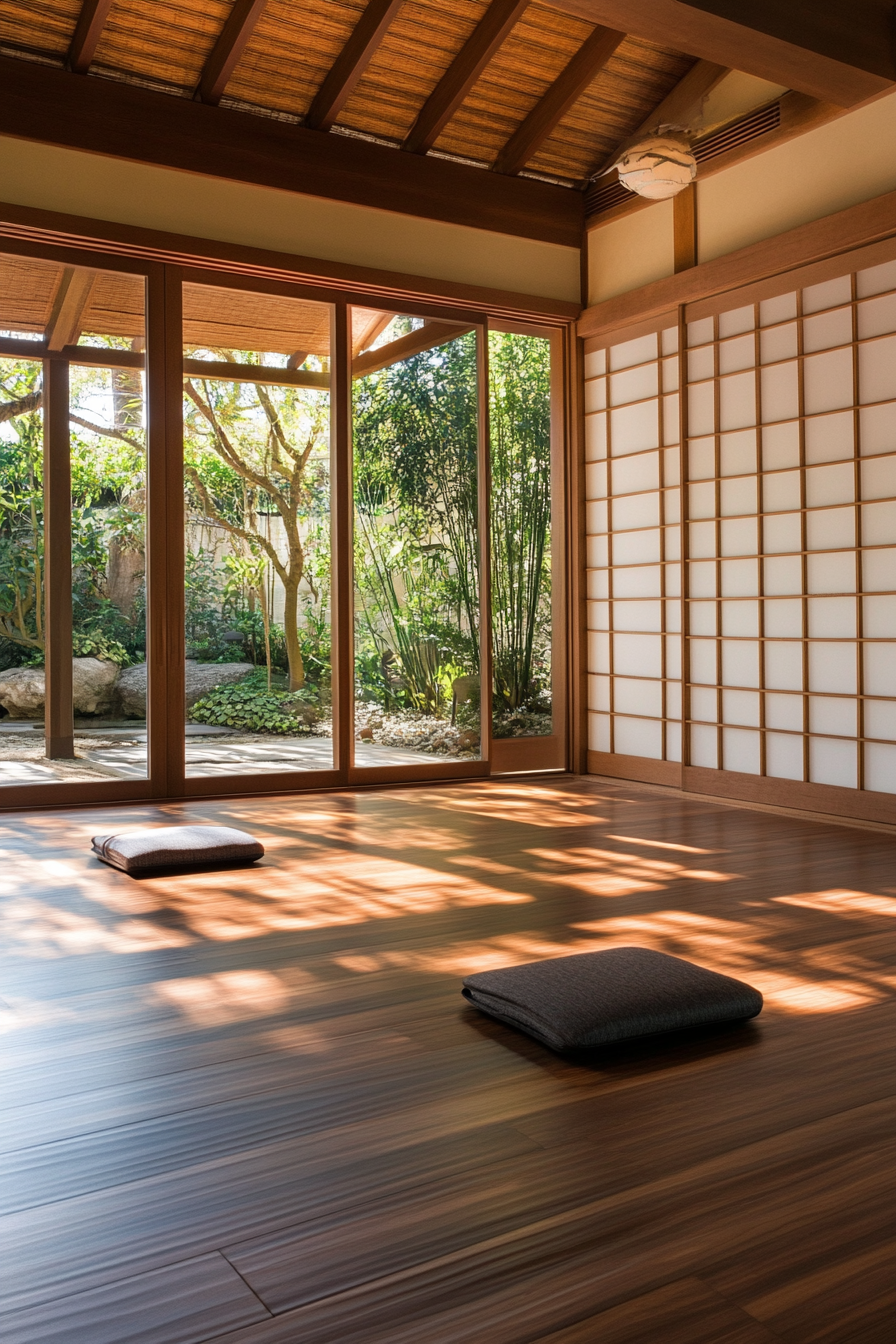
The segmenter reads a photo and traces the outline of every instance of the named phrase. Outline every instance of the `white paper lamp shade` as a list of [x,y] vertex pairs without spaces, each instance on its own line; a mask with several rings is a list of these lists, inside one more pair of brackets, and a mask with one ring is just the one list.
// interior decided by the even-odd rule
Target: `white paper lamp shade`
[[617,163],[619,179],[627,189],[646,198],[656,200],[668,199],[684,189],[696,177],[696,162],[686,137],[674,134],[654,133],[627,147]]

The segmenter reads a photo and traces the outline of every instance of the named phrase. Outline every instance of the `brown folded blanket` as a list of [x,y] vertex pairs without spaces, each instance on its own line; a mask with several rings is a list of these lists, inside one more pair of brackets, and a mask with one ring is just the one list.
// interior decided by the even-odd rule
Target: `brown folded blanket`
[[463,996],[484,1012],[527,1033],[557,1051],[588,1048],[628,1038],[656,1034],[713,1023],[743,1020],[756,1016],[762,1009],[762,995],[749,985],[669,955],[638,947],[621,947],[478,973],[464,979]]
[[229,827],[196,825],[192,826],[165,826],[94,836],[92,840],[93,852],[105,862],[128,873],[148,871],[157,868],[189,866],[227,862],[251,862],[265,855],[263,845],[247,833]]

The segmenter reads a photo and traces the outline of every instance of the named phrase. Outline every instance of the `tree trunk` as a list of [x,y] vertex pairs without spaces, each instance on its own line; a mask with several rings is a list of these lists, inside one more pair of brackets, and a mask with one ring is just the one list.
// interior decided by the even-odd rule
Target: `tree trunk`
[[298,634],[298,619],[297,615],[298,597],[298,582],[291,582],[285,585],[284,634],[289,668],[290,692],[299,690],[304,686],[305,676],[304,664]]

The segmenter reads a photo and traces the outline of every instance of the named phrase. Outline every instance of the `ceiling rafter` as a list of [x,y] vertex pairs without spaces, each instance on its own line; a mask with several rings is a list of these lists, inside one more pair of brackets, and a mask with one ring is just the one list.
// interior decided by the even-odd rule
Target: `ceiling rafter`
[[235,68],[247,45],[268,0],[236,0],[202,72],[197,91],[198,100],[208,104],[217,105]]
[[72,72],[80,74],[87,73],[94,57],[103,29],[114,0],[84,0],[82,5],[67,56],[67,65]]
[[50,318],[45,333],[46,346],[49,351],[59,351],[66,346],[76,344],[81,333],[83,317],[87,307],[95,277],[94,272],[85,268],[67,267],[62,272],[54,300]]
[[388,28],[404,0],[369,0],[367,7],[347,42],[320,86],[305,119],[305,126],[312,129],[330,130],[384,38]]
[[492,167],[492,171],[506,175],[516,175],[531,160],[565,115],[585,91],[609,60],[627,34],[616,30],[597,27],[504,146]]
[[446,344],[474,329],[474,327],[436,321],[432,321],[385,345],[369,351],[355,358],[352,363],[352,378],[356,379],[390,366],[402,360]]
[[486,13],[424,104],[402,147],[405,151],[422,154],[427,152],[465,99],[485,68],[529,5],[532,0],[493,0]]
[[659,125],[671,125],[690,126],[700,115],[706,97],[730,71],[728,67],[700,59],[683,77],[630,135],[626,136],[603,161],[599,171],[606,171],[613,165],[622,146],[634,136],[656,129]]

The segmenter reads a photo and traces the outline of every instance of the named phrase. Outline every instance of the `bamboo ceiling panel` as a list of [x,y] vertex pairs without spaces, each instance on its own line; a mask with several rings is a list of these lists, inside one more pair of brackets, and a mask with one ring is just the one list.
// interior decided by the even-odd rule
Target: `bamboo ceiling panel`
[[594,30],[593,25],[535,2],[527,9],[436,143],[437,148],[453,154],[492,163],[511,136]]
[[527,165],[527,170],[576,179],[588,179],[618,144],[636,130],[694,64],[694,59],[644,40],[629,37],[623,42],[605,67],[562,120],[538,153]]
[[69,48],[82,5],[82,0],[3,0],[0,4],[0,45],[64,58]]
[[141,276],[104,272],[98,272],[90,292],[90,298],[82,319],[82,333],[123,337],[131,339],[142,338],[145,333],[145,282]]
[[0,331],[43,335],[50,321],[54,297],[63,272],[62,267],[50,262],[0,255]]
[[327,305],[289,298],[187,283],[184,287],[184,343],[187,347],[220,350],[264,352],[292,355],[299,352],[325,356],[329,355],[329,309]]
[[[488,7],[484,0],[408,0],[400,8],[384,39],[339,117],[340,126],[402,142],[412,127],[424,103],[476,27]],[[480,152],[472,157],[483,158]]]
[[293,0],[268,0],[259,20],[227,86],[224,102],[245,103],[298,117],[306,115],[317,90],[349,38],[365,8],[364,0],[310,0],[299,5]]
[[135,75],[192,92],[198,84],[203,67],[229,14],[231,6],[226,0],[156,0],[150,5],[144,0],[115,0],[102,31],[94,60],[94,68]]

